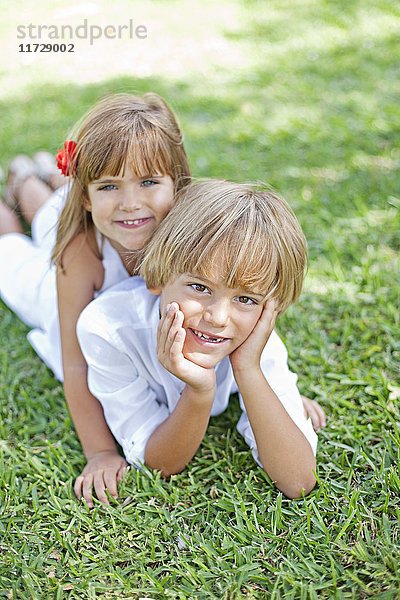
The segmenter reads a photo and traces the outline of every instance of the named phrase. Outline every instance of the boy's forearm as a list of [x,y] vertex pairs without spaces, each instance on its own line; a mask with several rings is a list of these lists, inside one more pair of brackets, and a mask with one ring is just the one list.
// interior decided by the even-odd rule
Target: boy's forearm
[[165,477],[182,471],[194,456],[200,445],[206,432],[215,395],[215,391],[200,393],[186,386],[173,412],[154,432],[147,443],[145,451],[145,464],[151,468],[160,470]]
[[87,369],[64,369],[64,390],[71,417],[82,446],[86,458],[89,459],[98,453],[109,450],[113,450],[117,451],[116,443],[106,422],[101,404],[91,393],[87,384]]
[[287,496],[292,498],[300,497],[303,489],[308,494],[315,485],[315,475],[316,463],[311,446],[305,436],[295,424],[268,383],[260,368],[255,369],[235,374],[236,381],[244,402],[247,414],[255,437],[261,462],[266,472],[280,490]]

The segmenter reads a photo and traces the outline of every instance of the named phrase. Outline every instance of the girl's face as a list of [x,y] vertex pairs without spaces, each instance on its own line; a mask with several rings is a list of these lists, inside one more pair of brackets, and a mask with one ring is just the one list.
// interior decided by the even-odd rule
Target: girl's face
[[155,230],[171,209],[174,201],[174,183],[170,175],[150,174],[146,177],[138,178],[127,166],[124,174],[116,177],[105,175],[88,185],[88,199],[85,205],[86,210],[91,212],[94,225],[104,236],[108,238],[111,244],[118,252],[122,253],[127,250],[139,250],[144,247]]
[[172,302],[177,302],[184,315],[184,321],[183,326],[186,331],[186,337],[183,349],[183,353],[186,358],[205,368],[212,368],[225,357],[229,355],[245,341],[252,332],[262,313],[265,296],[257,292],[251,292],[240,289],[234,289],[227,287],[216,270],[212,277],[213,281],[191,274],[184,274],[176,277],[163,287],[161,294],[161,310],[163,315],[167,305]]

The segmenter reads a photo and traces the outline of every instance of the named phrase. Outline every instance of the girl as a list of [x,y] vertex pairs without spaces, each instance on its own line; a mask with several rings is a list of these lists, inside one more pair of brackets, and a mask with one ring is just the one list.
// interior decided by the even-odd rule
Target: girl
[[122,282],[82,311],[78,324],[78,336],[89,367],[88,375],[89,387],[102,403],[107,421],[130,463],[159,469],[165,477],[182,471],[195,454],[205,434],[210,417],[221,413],[227,406],[231,392],[239,392],[242,413],[237,427],[252,450],[255,458],[282,492],[291,499],[310,492],[315,484],[315,456],[317,437],[306,417],[296,383],[297,377],[288,370],[286,349],[273,329],[276,318],[300,295],[307,254],[305,240],[297,220],[284,201],[274,194],[250,186],[218,181],[209,181],[187,187],[148,245],[141,270],[148,287],[138,277]]
[[[75,331],[78,317],[85,306],[105,289],[135,273],[136,263],[131,251],[140,251],[173,205],[175,192],[188,183],[190,171],[180,129],[175,116],[163,99],[154,94],[146,94],[141,98],[128,95],[116,95],[100,101],[83,119],[79,125],[76,140],[67,142],[57,157],[64,175],[71,176],[66,203],[64,189],[49,198],[51,189],[34,177],[27,160],[10,179],[10,187],[24,215],[32,225],[32,239],[24,235],[15,214],[0,202],[0,291],[2,299],[29,325],[35,328],[27,336],[38,354],[64,384],[66,399],[88,463],[74,485],[75,492],[91,504],[93,486],[100,501],[107,503],[106,491],[117,497],[117,482],[121,477],[126,465],[105,422],[101,405],[89,392],[86,379],[87,366],[80,349]],[[50,267],[50,258],[57,231],[57,237],[52,257],[56,266]]]

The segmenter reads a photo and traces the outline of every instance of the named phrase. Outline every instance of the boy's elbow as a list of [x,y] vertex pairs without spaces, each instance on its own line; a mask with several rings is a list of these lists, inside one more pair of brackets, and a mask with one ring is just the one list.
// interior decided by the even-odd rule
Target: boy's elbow
[[145,461],[146,466],[152,469],[160,472],[162,478],[166,480],[172,476],[181,473],[186,467],[186,465],[180,466],[174,466],[176,465],[169,466],[161,465],[156,462],[149,461]]
[[316,478],[313,473],[310,476],[304,477],[292,482],[289,484],[281,484],[280,482],[276,482],[276,486],[287,498],[292,499],[299,499],[311,493],[314,488],[316,484]]
[[169,470],[162,469],[160,470],[161,476],[164,480],[168,480],[171,476],[179,474],[183,471],[184,471],[184,468],[180,469],[167,469]]

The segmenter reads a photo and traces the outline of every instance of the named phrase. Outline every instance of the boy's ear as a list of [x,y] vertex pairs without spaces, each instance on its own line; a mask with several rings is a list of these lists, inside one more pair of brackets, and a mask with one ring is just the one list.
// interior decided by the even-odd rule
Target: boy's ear
[[148,287],[149,292],[153,294],[154,295],[161,295],[162,289],[161,287]]

